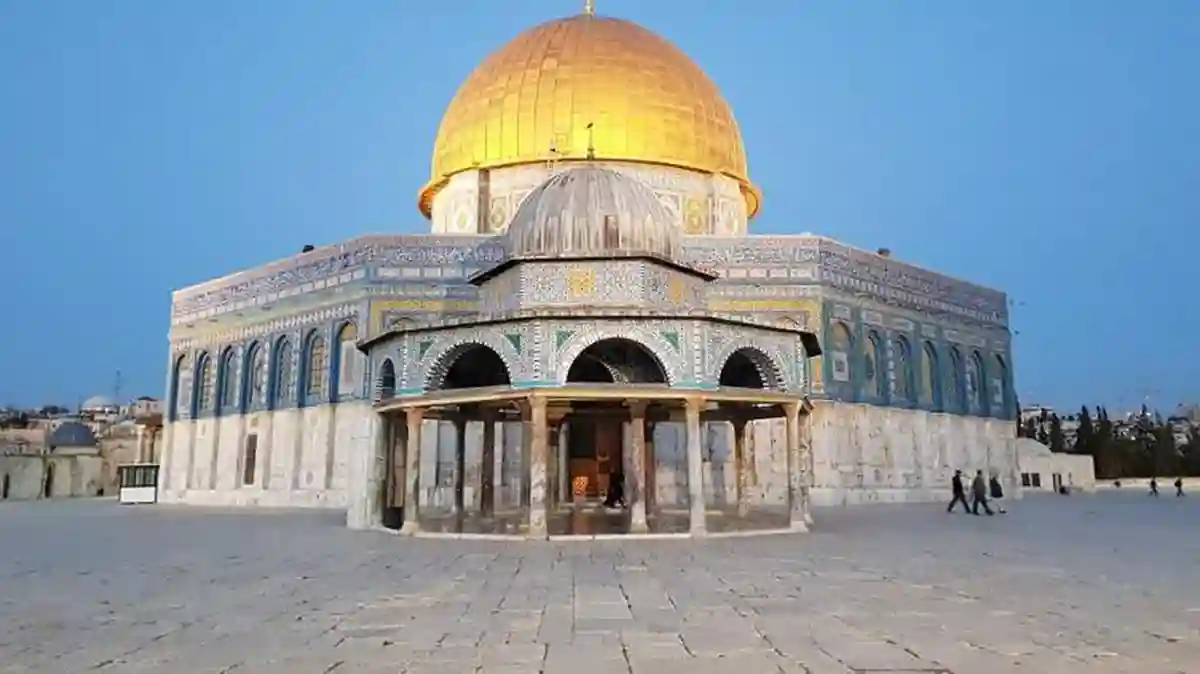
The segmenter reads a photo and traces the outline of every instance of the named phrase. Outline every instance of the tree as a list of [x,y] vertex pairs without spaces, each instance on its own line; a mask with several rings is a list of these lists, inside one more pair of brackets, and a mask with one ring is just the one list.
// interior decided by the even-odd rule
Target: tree
[[1050,428],[1048,433],[1049,447],[1052,452],[1060,453],[1066,451],[1065,444],[1065,439],[1060,418],[1055,414],[1050,415]]
[[1074,453],[1095,456],[1095,431],[1089,410],[1086,406],[1082,406],[1078,417],[1079,423],[1076,435],[1076,441],[1073,449]]
[[1176,475],[1179,471],[1179,454],[1176,447],[1173,428],[1169,424],[1159,423],[1154,426],[1150,441],[1152,446],[1154,471],[1155,475]]
[[1185,476],[1194,477],[1200,476],[1200,426],[1189,424],[1188,435],[1188,439],[1181,452],[1181,468],[1180,472]]

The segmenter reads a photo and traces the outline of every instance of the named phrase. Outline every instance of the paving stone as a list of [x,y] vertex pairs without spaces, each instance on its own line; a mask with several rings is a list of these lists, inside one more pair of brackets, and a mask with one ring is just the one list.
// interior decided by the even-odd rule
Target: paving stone
[[1010,515],[987,519],[947,516],[938,504],[818,509],[812,534],[701,541],[609,541],[570,544],[419,539],[345,530],[331,513],[154,507],[123,508],[103,501],[0,503],[0,660],[4,671],[55,674],[88,670],[117,673],[392,674],[400,672],[689,672],[844,674],[856,669],[943,669],[951,673],[1025,671],[1175,673],[1200,671],[1200,538],[1194,535],[1200,502],[1110,493],[1097,496],[1035,497],[1011,504]]

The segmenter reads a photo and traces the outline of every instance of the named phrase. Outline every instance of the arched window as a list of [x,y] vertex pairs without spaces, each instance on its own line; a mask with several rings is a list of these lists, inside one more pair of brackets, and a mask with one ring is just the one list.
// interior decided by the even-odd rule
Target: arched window
[[277,409],[282,403],[293,401],[295,393],[295,383],[293,367],[293,350],[290,342],[286,337],[282,337],[276,343],[271,377],[270,408]]
[[964,363],[960,352],[957,347],[950,347],[950,370],[948,374],[949,384],[948,389],[949,395],[948,406],[951,411],[958,412],[965,412],[967,407],[964,385],[965,381]]
[[214,401],[216,372],[211,363],[211,358],[208,353],[204,353],[197,359],[196,372],[194,376],[193,417],[202,412],[212,411]]
[[1009,402],[1008,379],[1008,369],[1003,355],[996,354],[994,360],[994,372],[993,379],[995,383],[995,389],[993,397],[993,410],[999,412],[1001,416],[1007,416]]
[[831,368],[831,376],[834,381],[851,382],[853,374],[851,366],[851,357],[854,347],[854,340],[849,328],[845,323],[837,322],[832,326],[831,333],[832,348],[830,356]]
[[244,392],[244,408],[249,409],[255,409],[264,405],[266,401],[266,387],[267,379],[265,350],[261,344],[257,342],[251,345],[246,358],[247,367],[245,371]]
[[303,372],[304,379],[301,392],[303,395],[302,404],[320,404],[323,395],[326,390],[326,382],[329,368],[328,349],[326,340],[313,330],[309,335],[306,345]]
[[339,330],[337,338],[337,348],[334,354],[334,367],[336,387],[338,397],[353,395],[359,388],[361,376],[360,355],[356,344],[358,337],[357,326],[353,323],[347,323]]
[[186,394],[190,380],[188,368],[190,362],[186,353],[176,359],[172,368],[170,395],[168,410],[169,420],[174,421],[182,414],[186,413],[188,403]]
[[395,369],[391,358],[384,360],[380,366],[378,394],[380,400],[386,400],[395,397],[396,379]]
[[893,346],[893,353],[895,377],[895,396],[897,400],[908,401],[913,400],[913,379],[911,350],[908,340],[902,336],[898,336],[895,340]]
[[987,414],[987,397],[985,393],[985,376],[983,360],[981,354],[977,351],[973,351],[970,360],[970,367],[967,380],[968,384],[968,393],[971,411],[980,414]]
[[867,346],[863,358],[864,372],[863,370],[864,393],[869,396],[878,398],[886,396],[886,370],[882,342],[877,332],[871,331],[867,337]]
[[936,348],[932,342],[926,341],[923,347],[923,357],[921,371],[921,383],[920,398],[923,403],[931,406],[935,409],[940,409],[942,405],[941,382],[938,376],[939,368],[939,361]]
[[236,380],[236,372],[235,349],[227,348],[222,353],[220,360],[220,369],[217,379],[217,384],[219,388],[219,394],[217,408],[218,412],[227,412],[235,406]]

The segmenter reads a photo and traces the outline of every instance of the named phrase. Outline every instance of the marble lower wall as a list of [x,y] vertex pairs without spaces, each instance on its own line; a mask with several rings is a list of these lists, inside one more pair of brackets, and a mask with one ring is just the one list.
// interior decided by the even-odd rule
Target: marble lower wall
[[[382,422],[367,403],[343,403],[331,406],[170,423],[165,431],[160,488],[162,501],[210,505],[305,506],[351,509],[350,519],[362,525],[373,520],[386,467]],[[1021,495],[1012,422],[861,405],[817,402],[812,414],[813,464],[812,503],[820,505],[941,500],[948,497],[952,470],[997,472],[1011,497]],[[782,506],[787,502],[785,425],[783,420],[762,420],[747,426],[747,455],[752,458],[748,479],[750,504]],[[456,429],[452,422],[426,421],[423,425],[419,483],[422,508],[449,509],[454,501]],[[683,423],[658,423],[650,442],[656,467],[655,496],[659,506],[687,506],[686,430]],[[702,452],[706,502],[715,508],[733,505],[736,498],[736,471],[733,461],[731,424],[711,423],[703,425]],[[524,486],[521,471],[521,424],[502,423],[495,432],[494,477],[499,509],[519,507]],[[483,424],[475,421],[466,426],[464,503],[469,510],[479,509]],[[246,473],[247,449],[252,435],[255,439],[253,476]],[[567,437],[563,437],[558,450],[565,457]]]
[[347,483],[350,459],[357,454],[373,455],[376,414],[368,403],[348,402],[333,405],[173,422],[165,427],[160,462],[160,502],[205,505],[243,505],[346,508],[347,504]]
[[961,416],[854,404],[817,402],[813,414],[813,474],[812,503],[819,505],[844,505],[873,502],[904,502],[949,499],[951,479],[956,468],[971,476],[978,470],[998,474],[1007,494],[1014,498],[1021,497],[1014,424],[1007,420]]

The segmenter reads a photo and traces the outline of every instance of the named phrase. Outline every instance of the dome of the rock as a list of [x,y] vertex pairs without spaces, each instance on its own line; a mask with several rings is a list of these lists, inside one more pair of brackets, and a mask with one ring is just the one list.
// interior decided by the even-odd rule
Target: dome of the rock
[[714,83],[685,53],[663,38],[633,22],[586,13],[544,23],[525,32],[486,59],[461,86],[444,115],[436,137],[430,182],[420,191],[419,208],[429,217],[433,199],[453,175],[469,170],[558,161],[585,160],[590,152],[598,160],[668,166],[728,176],[740,185],[750,218],[758,211],[760,193],[749,181],[746,158],[740,132],[731,109]]

